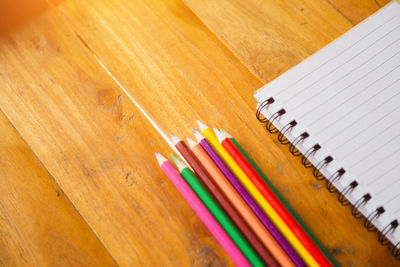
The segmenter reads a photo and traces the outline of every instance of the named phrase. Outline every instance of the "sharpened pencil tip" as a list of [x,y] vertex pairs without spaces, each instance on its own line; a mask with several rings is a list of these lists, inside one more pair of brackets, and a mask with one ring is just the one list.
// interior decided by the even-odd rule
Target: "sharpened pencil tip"
[[171,152],[171,156],[173,160],[179,171],[180,172],[185,168],[187,168],[187,166],[179,159],[172,153]]
[[192,149],[193,149],[193,146],[194,148],[197,144],[195,141],[188,137],[186,138],[189,148]]
[[226,136],[226,137],[231,138],[233,137],[228,133],[228,132],[223,129],[220,129],[220,132]]
[[175,145],[181,141],[181,139],[180,138],[176,136],[171,133],[170,132],[170,136],[173,143]]
[[193,132],[195,137],[197,141],[198,142],[200,143],[205,137],[199,132],[197,130],[193,129]]
[[200,131],[202,131],[210,127],[208,127],[208,126],[203,123],[199,120],[197,122],[200,129]]
[[160,166],[165,162],[168,160],[160,154],[161,153],[155,152],[155,155],[158,162]]
[[172,152],[171,155],[171,156],[174,162],[176,163],[178,159]]
[[219,142],[222,143],[223,140],[225,139],[223,134],[216,128],[213,128],[213,130]]

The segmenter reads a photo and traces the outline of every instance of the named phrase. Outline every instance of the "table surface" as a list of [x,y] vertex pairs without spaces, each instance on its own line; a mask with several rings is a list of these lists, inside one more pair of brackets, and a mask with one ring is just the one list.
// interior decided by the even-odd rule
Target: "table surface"
[[232,0],[211,1],[187,0],[142,1],[136,0],[106,0],[68,1],[20,0],[26,8],[6,7],[18,10],[18,15],[0,7],[0,95],[0,233],[0,265],[15,266],[32,265],[139,266],[232,266],[234,265],[159,168],[154,157],[156,151],[169,157],[171,150],[162,134],[173,133],[181,137],[190,136],[198,118],[211,126],[227,129],[237,139],[334,258],[343,266],[391,266],[400,265],[391,257],[390,248],[379,245],[376,233],[366,232],[361,221],[353,218],[348,207],[342,207],[334,194],[328,193],[323,182],[316,181],[309,169],[305,169],[273,136],[268,135],[255,118],[256,103],[252,96],[257,89],[333,40],[383,6],[387,1],[329,0],[248,1]]

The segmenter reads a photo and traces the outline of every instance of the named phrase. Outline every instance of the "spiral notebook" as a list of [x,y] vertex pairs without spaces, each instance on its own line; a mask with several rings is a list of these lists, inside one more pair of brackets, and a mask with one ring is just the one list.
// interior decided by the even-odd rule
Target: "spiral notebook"
[[266,85],[254,94],[258,104],[257,116],[271,133],[276,133],[281,143],[288,144],[293,155],[299,156],[304,166],[314,168],[314,175],[319,179],[326,179],[328,189],[333,192],[339,191],[339,200],[345,205],[351,203],[353,215],[357,218],[364,217],[364,224],[370,232],[378,229],[380,241],[386,245],[390,242],[394,245],[393,253],[399,257],[400,237],[400,178],[400,3],[392,2],[333,42],[298,65]]

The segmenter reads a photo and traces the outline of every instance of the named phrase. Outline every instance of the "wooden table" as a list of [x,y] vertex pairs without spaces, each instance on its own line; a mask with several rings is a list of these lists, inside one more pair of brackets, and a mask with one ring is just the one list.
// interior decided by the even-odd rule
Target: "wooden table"
[[353,219],[348,208],[341,207],[335,196],[328,193],[322,182],[318,182],[275,138],[264,131],[254,116],[256,105],[252,95],[257,89],[328,43],[381,7],[387,1],[357,0],[222,1],[176,0],[111,0],[63,1],[18,1],[26,8],[16,8],[18,15],[1,8],[0,35],[0,184],[0,266],[40,265],[205,266],[233,266],[230,260],[159,168],[153,155],[157,151],[167,156],[172,150],[161,134],[172,132],[181,137],[190,136],[198,118],[210,125],[225,128],[235,137],[256,161],[289,203],[340,264],[344,266],[392,266],[399,264],[390,256],[390,249],[379,244],[375,234],[369,233],[362,227],[362,221]]

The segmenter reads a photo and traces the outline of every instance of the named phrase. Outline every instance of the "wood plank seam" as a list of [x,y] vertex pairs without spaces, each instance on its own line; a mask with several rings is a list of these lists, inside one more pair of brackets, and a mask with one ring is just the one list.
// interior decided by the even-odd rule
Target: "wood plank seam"
[[332,4],[330,0],[326,0],[327,3],[341,15],[349,22],[354,26],[357,24],[355,23],[348,17],[339,9],[334,5]]
[[[5,182],[2,186],[7,186],[7,189],[3,188],[7,193],[1,196],[0,202],[1,212],[7,212],[10,206],[14,209],[7,214],[0,215],[0,228],[4,230],[2,238],[11,238],[11,244],[4,250],[0,250],[0,263],[15,264],[23,262],[29,265],[34,265],[39,262],[43,265],[52,264],[53,261],[60,263],[70,261],[79,265],[83,263],[76,261],[80,255],[87,257],[83,249],[79,254],[73,251],[79,247],[80,243],[71,243],[72,240],[78,241],[74,237],[70,239],[62,234],[74,236],[74,234],[62,232],[70,227],[83,226],[85,232],[79,232],[83,228],[73,228],[82,237],[90,237],[90,241],[86,239],[82,243],[89,245],[95,240],[98,245],[96,255],[97,259],[102,260],[101,255],[107,255],[109,264],[117,267],[117,262],[67,196],[54,178],[4,112],[0,108],[0,123],[7,138],[1,145],[4,150],[0,153],[7,156],[3,158],[0,154],[0,165],[4,162],[5,169],[0,170],[6,177],[2,177]],[[30,217],[28,223],[19,224],[15,215],[26,216],[32,213],[43,218]],[[14,206],[10,197],[17,201],[28,206]],[[17,154],[21,164],[14,165],[6,165],[15,163],[15,156],[13,152]],[[9,254],[13,249],[17,250],[18,257],[14,258]],[[45,247],[51,242],[53,254],[49,254],[49,248]],[[46,201],[58,199],[62,202],[52,202],[46,205]],[[33,231],[40,234],[29,236],[25,234]],[[64,221],[55,222],[54,218],[67,220],[68,224]],[[23,202],[30,198],[35,201],[29,203]],[[11,178],[7,178],[7,173],[16,175]],[[28,163],[30,168],[18,170],[21,166],[26,168]],[[38,202],[42,209],[35,209]],[[98,249],[103,250],[105,254],[101,254]],[[48,225],[39,224],[47,221]],[[89,260],[84,257],[80,260]],[[55,213],[51,213],[52,208]]]
[[48,176],[56,186],[60,188],[61,192],[57,191],[56,193],[58,197],[61,193],[65,197],[66,201],[72,206],[74,210],[82,220],[88,227],[93,234],[99,241],[107,252],[115,264],[116,265],[118,265],[117,262],[113,256],[110,252],[105,246],[103,241],[94,230],[71,201],[67,194],[65,194],[63,190],[54,177],[40,159],[36,153],[32,149],[28,142],[26,140],[19,132],[15,126],[7,116],[5,112],[0,108],[0,110],[1,114],[5,116],[7,120],[18,135],[19,137],[27,147],[31,153],[38,162],[39,164],[45,171]]

